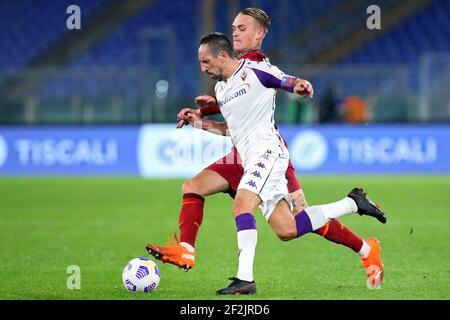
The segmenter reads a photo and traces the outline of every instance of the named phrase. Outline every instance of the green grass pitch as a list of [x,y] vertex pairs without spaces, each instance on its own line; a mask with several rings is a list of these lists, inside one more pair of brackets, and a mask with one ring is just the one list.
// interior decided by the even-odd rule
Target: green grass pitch
[[[167,236],[177,232],[182,180],[149,180],[134,178],[1,178],[0,183],[0,299],[231,299],[215,295],[216,290],[229,284],[227,277],[235,275],[237,268],[236,228],[231,212],[231,199],[224,193],[207,198],[203,224],[197,240],[197,258],[195,268],[187,273],[171,265],[158,262],[161,272],[161,281],[156,291],[149,294],[135,294],[126,292],[121,281],[122,269],[131,258],[147,255],[144,247],[147,242],[165,244]],[[363,186],[368,192],[369,196],[382,205],[388,217],[388,223],[384,226],[374,219],[355,214],[344,217],[341,221],[362,237],[377,236],[381,242],[385,274],[382,290],[367,290],[365,272],[357,255],[349,249],[329,242],[314,233],[285,243],[278,239],[258,211],[256,215],[258,230],[258,241],[254,272],[258,291],[257,295],[240,299],[443,299],[450,299],[450,178],[446,176],[351,176],[315,177],[310,176],[300,178],[309,204],[326,203],[341,199],[353,186]],[[81,289],[69,290],[66,285],[69,275],[66,268],[71,265],[79,265],[81,272]]]

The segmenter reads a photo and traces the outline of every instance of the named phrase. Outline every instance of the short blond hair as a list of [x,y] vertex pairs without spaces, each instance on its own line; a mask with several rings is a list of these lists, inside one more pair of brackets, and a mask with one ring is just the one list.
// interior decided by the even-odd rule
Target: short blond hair
[[267,33],[270,26],[270,19],[268,15],[262,10],[258,8],[253,7],[249,7],[249,8],[242,9],[239,13],[240,14],[247,15],[252,17],[256,20],[258,24],[264,28],[265,32],[266,33]]

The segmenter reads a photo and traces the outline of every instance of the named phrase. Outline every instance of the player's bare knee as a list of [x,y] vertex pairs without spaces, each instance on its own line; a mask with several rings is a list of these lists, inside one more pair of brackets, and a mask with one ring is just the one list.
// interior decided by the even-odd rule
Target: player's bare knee
[[248,190],[244,189],[239,189],[236,194],[236,196],[234,200],[232,209],[234,216],[236,216],[242,213],[253,213],[261,202],[261,200],[257,194]]
[[244,199],[236,198],[235,199],[233,203],[232,210],[234,216],[236,216],[246,211],[245,202],[242,200]]
[[243,213],[253,213],[253,212],[255,209],[243,198],[236,197],[234,200],[232,208],[233,215],[236,216]]
[[184,194],[189,193],[193,193],[201,195],[200,189],[198,186],[198,185],[193,178],[191,178],[183,183],[182,188],[182,193]]

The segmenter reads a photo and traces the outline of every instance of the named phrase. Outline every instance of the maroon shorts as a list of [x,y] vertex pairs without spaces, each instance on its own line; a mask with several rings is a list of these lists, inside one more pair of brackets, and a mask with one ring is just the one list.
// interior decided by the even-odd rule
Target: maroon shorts
[[[233,147],[231,151],[227,155],[208,166],[204,170],[210,170],[216,172],[224,178],[230,185],[230,189],[226,191],[233,198],[235,197],[237,190],[238,186],[243,175],[243,168],[241,164],[241,160],[238,153],[236,148]],[[287,185],[289,193],[291,193],[301,189],[301,186],[297,179],[295,175],[295,170],[290,160],[286,172]]]

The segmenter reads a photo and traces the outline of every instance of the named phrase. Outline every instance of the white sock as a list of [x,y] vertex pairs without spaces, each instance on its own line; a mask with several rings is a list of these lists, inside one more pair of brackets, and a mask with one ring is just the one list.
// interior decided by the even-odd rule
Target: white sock
[[363,240],[363,244],[362,247],[358,253],[358,255],[362,258],[367,258],[369,255],[371,249],[369,245]]
[[357,206],[354,200],[348,197],[345,198],[339,201],[335,202],[329,204],[321,205],[322,209],[328,218],[333,219],[341,217],[341,216],[355,212],[357,212]]
[[348,197],[342,199],[342,200],[327,204],[322,205],[318,205],[305,208],[304,210],[308,215],[310,219],[313,230],[317,230],[326,224],[332,219],[335,219],[340,217],[357,211],[357,206],[354,200]]
[[249,282],[253,281],[253,264],[255,255],[255,251],[257,242],[257,229],[249,229],[247,230],[242,230],[237,232],[237,238],[239,253],[239,264],[238,269],[237,276],[240,280],[249,281]]

